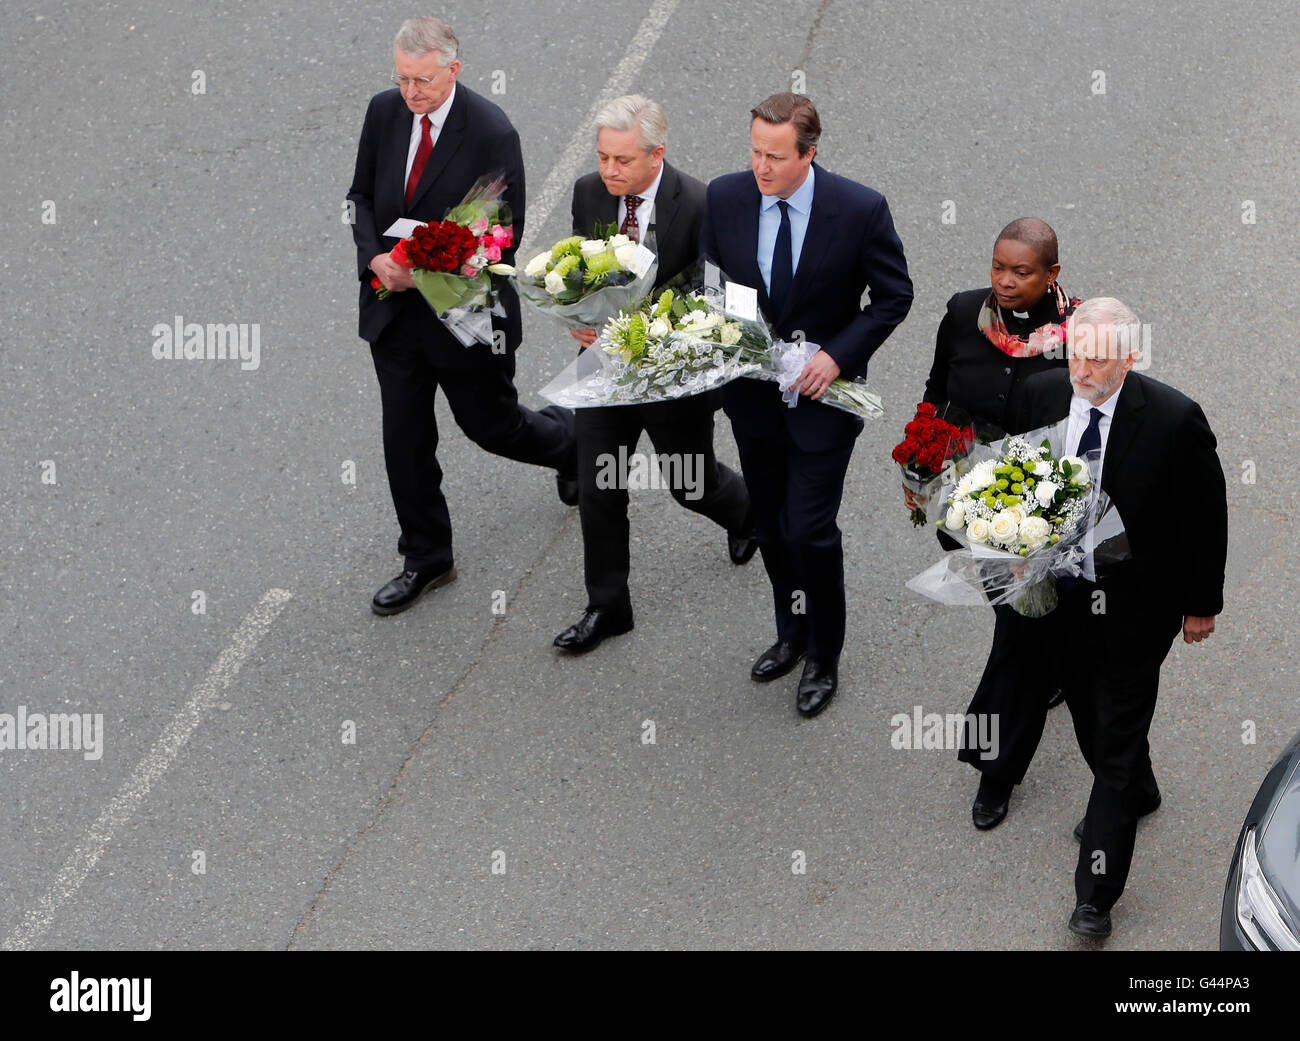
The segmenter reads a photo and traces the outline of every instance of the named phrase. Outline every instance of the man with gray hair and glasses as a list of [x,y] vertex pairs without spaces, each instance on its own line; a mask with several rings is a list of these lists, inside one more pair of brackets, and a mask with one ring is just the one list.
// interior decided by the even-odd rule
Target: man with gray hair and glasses
[[[660,457],[692,461],[691,467],[678,466],[670,490],[677,503],[714,521],[728,533],[729,558],[738,565],[749,561],[756,549],[749,512],[749,499],[742,477],[716,460],[713,444],[713,415],[719,403],[716,392],[671,401],[581,409],[576,414],[581,519],[588,604],[580,620],[556,637],[554,646],[572,654],[590,650],[606,637],[625,633],[634,626],[629,588],[629,537],[627,475],[622,473],[612,488],[597,480],[603,461],[631,458],[644,429]],[[676,169],[664,159],[668,125],[662,106],[638,94],[616,98],[601,109],[595,121],[598,169],[575,182],[572,201],[573,233],[591,238],[596,228],[616,224],[620,232],[655,249],[659,258],[654,293],[695,268],[706,187],[699,181]],[[596,329],[574,330],[573,335],[587,349],[596,341]],[[687,487],[682,475],[692,473],[697,486]]]
[[[399,237],[385,234],[399,217],[427,223],[441,220],[484,176],[503,175],[507,184],[503,200],[512,213],[516,244],[523,234],[525,194],[524,170],[518,134],[501,108],[456,81],[461,67],[455,34],[438,18],[416,18],[404,22],[393,43],[394,87],[372,97],[362,129],[349,200],[355,208],[353,228],[360,285],[360,336],[369,342],[381,392],[385,462],[400,529],[398,551],[404,558],[404,571],[381,588],[371,602],[375,613],[388,616],[409,608],[422,593],[455,580],[451,520],[441,488],[442,472],[435,455],[439,439],[434,410],[434,394],[441,388],[458,425],[470,439],[491,453],[556,470],[560,499],[570,506],[577,502],[576,463],[572,413],[553,405],[537,413],[521,406],[513,380],[521,327],[517,290],[505,279],[493,279],[505,316],[493,316],[494,344],[465,346],[448,331],[413,286],[409,271],[389,256]],[[392,294],[382,300],[370,285],[375,275]],[[513,262],[513,248],[501,258]]]
[[[1215,438],[1200,406],[1177,390],[1132,370],[1138,358],[1141,327],[1134,312],[1115,298],[1093,298],[1080,305],[1071,318],[1068,333],[1069,368],[1040,373],[1022,384],[1013,402],[1013,430],[1030,430],[1067,420],[1065,453],[1081,457],[1100,453],[1102,490],[1111,497],[1124,523],[1131,556],[1115,565],[1097,564],[1095,581],[1062,582],[1059,606],[1045,618],[1054,634],[1043,642],[1069,658],[1062,680],[1079,747],[1094,777],[1085,815],[1074,830],[1081,844],[1075,875],[1076,905],[1067,925],[1077,935],[1101,940],[1112,932],[1111,909],[1124,889],[1133,854],[1138,819],[1159,807],[1162,798],[1151,767],[1148,738],[1155,708],[1160,670],[1179,631],[1189,645],[1207,639],[1215,630],[1215,617],[1222,611],[1227,545],[1226,487]],[[1041,698],[1033,698],[1023,712],[1046,712]]]

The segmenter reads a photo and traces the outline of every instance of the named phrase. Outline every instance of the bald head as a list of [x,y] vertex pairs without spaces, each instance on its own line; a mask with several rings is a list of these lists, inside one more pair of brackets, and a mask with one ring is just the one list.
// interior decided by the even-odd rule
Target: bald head
[[995,243],[1005,240],[1020,242],[1034,249],[1040,258],[1045,269],[1058,264],[1058,243],[1055,231],[1043,220],[1036,218],[1019,218],[1008,224],[1000,233]]

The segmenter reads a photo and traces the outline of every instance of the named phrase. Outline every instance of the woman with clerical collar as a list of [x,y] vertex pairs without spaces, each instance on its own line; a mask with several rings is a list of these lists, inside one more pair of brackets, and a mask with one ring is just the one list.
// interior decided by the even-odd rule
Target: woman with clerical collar
[[[1054,367],[1066,367],[1065,324],[1081,300],[1069,297],[1056,281],[1060,271],[1057,236],[1050,226],[1037,218],[1020,218],[1005,227],[994,242],[990,287],[955,293],[938,328],[935,354],[923,400],[967,413],[981,441],[996,441],[1010,431],[1010,405],[1015,389],[1030,376]],[[997,756],[984,760],[978,748],[960,750],[959,759],[981,771],[981,782],[972,807],[973,824],[982,831],[997,826],[1007,815],[1011,790],[1023,779],[1041,737],[1047,708],[1061,701],[1056,676],[1044,672],[1041,656],[1024,653],[1041,630],[1042,620],[1023,617],[1007,605],[995,606],[995,632],[988,660],[968,712],[998,720]],[[905,501],[909,511],[919,505],[912,492],[905,488]],[[947,549],[958,545],[940,531],[940,539]]]

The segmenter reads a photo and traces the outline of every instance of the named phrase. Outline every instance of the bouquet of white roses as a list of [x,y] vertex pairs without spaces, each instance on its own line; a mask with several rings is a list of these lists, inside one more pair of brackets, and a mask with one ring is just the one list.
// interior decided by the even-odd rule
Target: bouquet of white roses
[[647,298],[609,319],[594,347],[583,354],[541,392],[547,399],[570,408],[643,403],[674,399],[706,392],[739,377],[760,372],[772,342],[767,326],[760,321],[739,320],[717,310],[705,297],[679,294],[666,289],[655,299]]
[[549,249],[535,256],[514,273],[521,296],[540,311],[557,319],[571,329],[600,328],[611,317],[646,293],[653,284],[657,270],[657,259],[648,247],[642,247],[625,235],[615,233],[612,225],[605,229],[596,228],[596,237],[587,240],[575,235],[560,240]]
[[[938,525],[964,546],[906,584],[910,588],[945,603],[985,602],[1011,605],[1019,614],[1039,618],[1054,609],[1057,602],[1056,577],[1064,576],[1092,578],[1095,559],[1118,560],[1127,549],[1118,537],[1124,528],[1117,511],[1099,488],[1093,474],[1100,461],[1055,454],[1054,446],[1063,443],[1068,422],[1007,438],[994,445],[977,448],[952,473],[937,499],[946,494],[947,512]],[[962,583],[983,596],[972,600]]]

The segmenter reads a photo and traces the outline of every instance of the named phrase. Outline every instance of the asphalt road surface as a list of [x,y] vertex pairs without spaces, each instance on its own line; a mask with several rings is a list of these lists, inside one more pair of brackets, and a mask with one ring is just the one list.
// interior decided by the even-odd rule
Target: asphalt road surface
[[[4,4],[0,192],[5,204],[0,401],[0,711],[103,714],[102,756],[70,750],[0,750],[0,944],[27,948],[792,947],[1069,949],[1076,822],[1090,786],[1064,709],[1054,710],[1034,765],[1001,828],[977,834],[968,817],[977,777],[948,750],[892,748],[895,713],[963,711],[988,649],[992,612],[922,601],[903,584],[937,557],[934,538],[909,526],[889,451],[920,395],[947,297],[985,283],[995,232],[1017,215],[1048,219],[1062,240],[1062,283],[1073,295],[1119,295],[1153,328],[1150,373],[1198,399],[1218,434],[1232,512],[1226,609],[1210,642],[1170,653],[1151,738],[1165,805],[1144,823],[1109,949],[1190,949],[1216,946],[1220,899],[1236,833],[1259,780],[1300,723],[1297,670],[1294,302],[1298,188],[1294,5],[1286,2],[1057,4],[695,0],[447,3],[440,11],[461,37],[464,82],[502,104],[524,139],[530,246],[566,234],[571,179],[595,166],[589,113],[600,100],[634,89],[662,101],[670,118],[669,160],[704,179],[748,166],[748,108],[798,78],[824,117],[820,162],[887,195],[917,288],[912,313],[874,358],[869,375],[890,411],[859,438],[842,509],[851,618],[838,699],[812,722],[796,716],[793,681],[752,685],[747,669],[774,635],[761,565],[732,566],[721,532],[656,490],[632,493],[634,631],[577,660],[557,657],[550,640],[584,608],[578,516],[557,501],[551,474],[482,453],[437,405],[460,579],[396,618],[373,616],[369,596],[401,567],[381,448],[377,380],[357,330],[354,250],[342,213],[366,100],[388,84],[392,40],[407,4]],[[176,320],[258,325],[259,365],[155,360],[152,327]],[[567,332],[528,312],[517,380],[525,404],[572,356]],[[718,452],[735,465],[735,445],[720,413]],[[1103,653],[1081,646],[1042,649],[1043,656]]]

